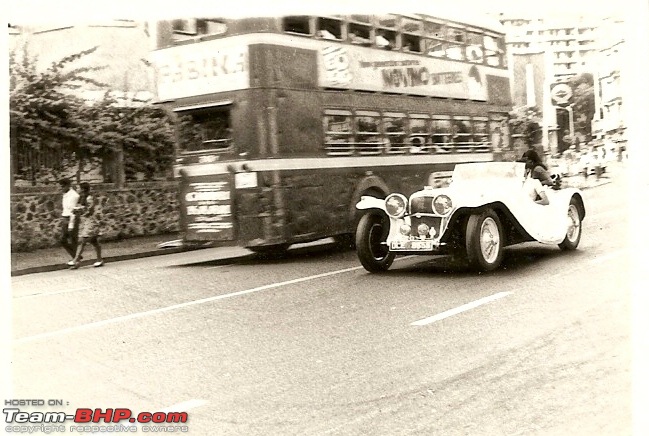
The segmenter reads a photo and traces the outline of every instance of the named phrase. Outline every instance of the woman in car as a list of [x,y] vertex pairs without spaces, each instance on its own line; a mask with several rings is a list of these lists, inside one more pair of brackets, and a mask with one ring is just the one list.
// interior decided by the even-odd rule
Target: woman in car
[[526,170],[530,171],[532,177],[540,181],[542,185],[547,186],[553,186],[554,182],[548,169],[546,165],[542,161],[537,151],[533,149],[530,149],[523,153],[522,159],[526,164]]
[[[548,205],[549,201],[546,190],[546,188],[539,179],[540,178],[535,177],[534,172],[535,166],[533,161],[528,156],[531,154],[535,154],[538,158],[538,153],[533,150],[529,150],[524,153],[522,158],[517,161],[525,163],[525,179],[523,185],[523,190],[526,196],[536,203],[542,205]],[[537,175],[543,176],[542,172],[538,171]]]

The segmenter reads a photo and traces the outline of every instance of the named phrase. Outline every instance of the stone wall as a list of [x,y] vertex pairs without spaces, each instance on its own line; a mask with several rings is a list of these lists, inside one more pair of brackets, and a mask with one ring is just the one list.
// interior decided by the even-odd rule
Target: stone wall
[[[179,219],[177,195],[177,184],[173,182],[148,182],[146,183],[131,184],[127,187],[117,189],[109,185],[92,185],[91,189],[97,200],[96,212],[102,223],[102,240],[114,240],[137,236],[171,233],[179,231]],[[11,195],[11,249],[16,252],[58,246],[61,221],[61,203],[62,193],[57,188],[42,188],[37,192],[25,192]]]

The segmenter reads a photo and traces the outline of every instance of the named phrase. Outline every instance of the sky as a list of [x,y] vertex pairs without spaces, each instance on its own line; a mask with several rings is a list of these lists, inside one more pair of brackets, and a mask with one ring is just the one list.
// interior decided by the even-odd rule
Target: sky
[[277,0],[273,1],[245,0],[235,0],[228,6],[228,2],[210,2],[194,0],[173,1],[137,0],[115,0],[108,2],[94,2],[74,0],[47,1],[39,0],[24,0],[3,6],[10,20],[17,22],[52,20],[61,21],[94,19],[107,17],[114,18],[157,18],[185,16],[197,16],[209,14],[219,16],[248,16],[277,15],[283,12],[297,13],[320,12],[338,13],[353,12],[418,12],[434,14],[436,10],[451,8],[465,12],[469,11],[484,12],[505,11],[518,14],[547,15],[559,15],[579,13],[609,14],[625,10],[632,10],[642,4],[643,0],[554,0],[534,1],[491,0],[487,2],[475,0],[456,0],[452,2],[435,0],[425,1],[406,0],[390,1],[384,0],[362,1],[328,0],[321,2],[298,0]]

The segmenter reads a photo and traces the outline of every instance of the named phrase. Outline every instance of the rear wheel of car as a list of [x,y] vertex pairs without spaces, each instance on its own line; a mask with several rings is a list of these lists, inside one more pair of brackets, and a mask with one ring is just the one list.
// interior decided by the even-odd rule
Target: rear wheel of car
[[470,216],[467,223],[465,244],[466,248],[467,259],[471,268],[481,271],[490,271],[499,267],[502,261],[504,243],[502,226],[498,216],[491,208],[479,213]]
[[357,229],[355,242],[358,257],[363,267],[370,272],[382,272],[388,270],[395,258],[395,254],[390,252],[385,243],[389,232],[389,223],[388,218],[384,214],[372,213],[367,213],[361,217]]
[[575,250],[577,247],[580,241],[582,230],[582,223],[577,200],[573,198],[570,202],[567,214],[567,229],[565,238],[558,246],[563,250]]

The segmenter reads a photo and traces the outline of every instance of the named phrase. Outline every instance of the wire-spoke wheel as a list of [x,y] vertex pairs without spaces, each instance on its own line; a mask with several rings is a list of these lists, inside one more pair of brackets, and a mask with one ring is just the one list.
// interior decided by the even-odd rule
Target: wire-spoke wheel
[[577,201],[573,198],[570,202],[567,214],[567,224],[566,235],[563,241],[558,246],[563,250],[575,250],[577,247],[580,241],[582,230],[582,220]]
[[493,211],[489,209],[477,214],[471,215],[468,220],[466,234],[466,248],[469,264],[472,268],[483,271],[490,271],[496,269],[502,261],[504,244],[502,226],[498,215]]

